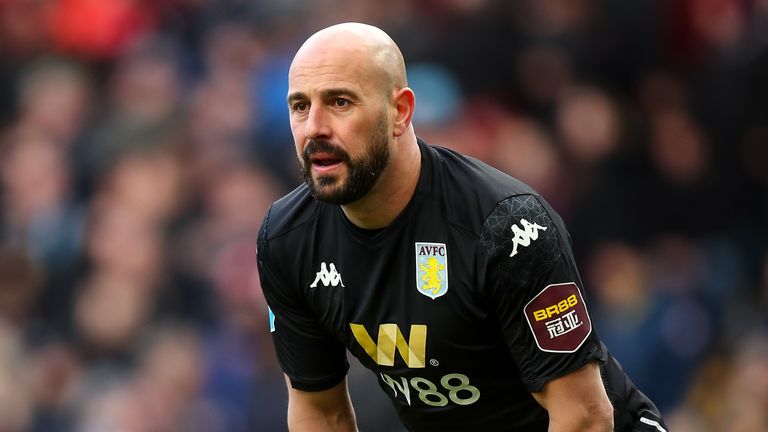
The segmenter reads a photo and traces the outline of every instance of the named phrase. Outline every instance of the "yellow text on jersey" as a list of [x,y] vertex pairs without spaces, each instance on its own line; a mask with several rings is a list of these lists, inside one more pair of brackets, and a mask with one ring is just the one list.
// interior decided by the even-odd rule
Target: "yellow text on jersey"
[[533,314],[536,321],[540,321],[551,317],[554,315],[558,315],[564,312],[579,303],[577,297],[574,293],[566,299],[545,308],[534,311]]

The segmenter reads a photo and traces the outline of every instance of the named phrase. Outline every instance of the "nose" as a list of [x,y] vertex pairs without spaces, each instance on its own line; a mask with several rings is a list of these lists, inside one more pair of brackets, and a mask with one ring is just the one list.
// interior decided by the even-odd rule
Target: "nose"
[[326,139],[330,137],[331,133],[331,129],[327,121],[328,119],[324,111],[322,106],[314,106],[310,107],[305,127],[305,134],[306,138],[314,140],[317,139]]

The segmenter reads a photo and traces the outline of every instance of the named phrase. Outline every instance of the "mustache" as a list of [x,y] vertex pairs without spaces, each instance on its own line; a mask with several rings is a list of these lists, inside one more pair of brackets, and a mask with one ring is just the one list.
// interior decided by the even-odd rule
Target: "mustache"
[[326,140],[310,140],[305,147],[303,151],[303,157],[304,161],[308,162],[313,154],[318,152],[327,153],[346,162],[350,160],[348,153],[339,147]]

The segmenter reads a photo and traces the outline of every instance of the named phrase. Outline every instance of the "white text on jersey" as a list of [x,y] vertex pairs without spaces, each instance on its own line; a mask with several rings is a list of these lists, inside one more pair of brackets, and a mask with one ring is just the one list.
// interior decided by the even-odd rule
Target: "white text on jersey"
[[422,377],[413,377],[409,380],[404,377],[393,377],[385,373],[380,373],[381,381],[391,389],[393,393],[392,397],[397,399],[400,394],[408,406],[412,404],[411,387],[416,391],[419,399],[426,405],[436,407],[443,407],[452,402],[457,405],[471,405],[480,399],[481,393],[478,388],[470,384],[469,377],[463,374],[451,373],[443,376],[440,380],[441,390],[434,382]]

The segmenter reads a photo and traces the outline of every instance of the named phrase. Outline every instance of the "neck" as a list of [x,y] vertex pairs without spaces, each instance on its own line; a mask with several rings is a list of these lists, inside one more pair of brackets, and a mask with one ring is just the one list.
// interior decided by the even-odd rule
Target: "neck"
[[356,226],[366,229],[374,229],[383,228],[391,224],[395,219],[406,207],[414,193],[418,182],[421,164],[421,157],[415,134],[411,128],[409,131],[396,139],[390,150],[390,159],[387,168],[383,171],[381,176],[370,192],[358,201],[342,206],[345,215]]

